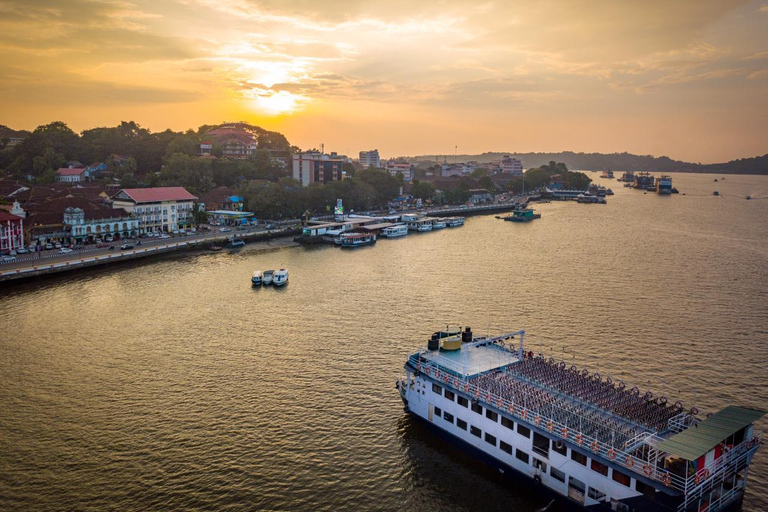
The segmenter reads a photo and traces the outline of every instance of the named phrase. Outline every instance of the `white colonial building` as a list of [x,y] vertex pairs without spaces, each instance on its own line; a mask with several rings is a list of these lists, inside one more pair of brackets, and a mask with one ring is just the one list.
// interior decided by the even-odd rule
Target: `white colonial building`
[[63,226],[65,231],[69,232],[71,237],[79,241],[89,241],[107,236],[112,236],[118,238],[124,238],[139,235],[139,219],[122,209],[101,209],[85,211],[76,207],[69,207],[64,210]]
[[194,220],[193,206],[197,198],[182,187],[159,187],[153,188],[122,189],[112,197],[113,208],[121,208],[137,217],[139,221],[139,233],[166,231],[171,232],[178,229],[185,229],[193,226]]
[[381,162],[379,153],[377,149],[367,151],[361,151],[359,154],[359,162],[362,167],[366,168],[373,167],[377,168],[381,167]]

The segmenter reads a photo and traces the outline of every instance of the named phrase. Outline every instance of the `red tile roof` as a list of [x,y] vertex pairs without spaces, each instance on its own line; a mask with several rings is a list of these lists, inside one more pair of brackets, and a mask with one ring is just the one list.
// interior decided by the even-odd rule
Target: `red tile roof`
[[122,192],[126,194],[137,203],[165,201],[185,201],[196,200],[197,198],[182,187],[157,187],[153,188],[145,188],[123,189],[118,193]]
[[64,176],[80,175],[81,174],[85,171],[85,168],[59,168],[56,172],[56,174]]
[[0,211],[0,222],[13,221],[23,220],[21,219],[23,218],[3,211]]

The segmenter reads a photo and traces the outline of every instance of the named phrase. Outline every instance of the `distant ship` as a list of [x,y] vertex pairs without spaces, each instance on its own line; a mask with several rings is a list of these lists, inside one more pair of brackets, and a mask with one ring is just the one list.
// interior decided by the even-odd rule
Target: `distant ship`
[[642,190],[655,190],[655,182],[654,178],[650,173],[646,172],[638,172],[634,178],[634,188]]
[[670,194],[672,193],[672,178],[668,175],[663,175],[656,179],[656,192],[661,195]]
[[603,171],[601,175],[601,178],[612,179],[614,178],[614,173],[610,170],[606,170],[608,171]]
[[743,500],[750,463],[762,441],[756,434],[754,424],[766,412],[732,405],[700,421],[696,407],[686,410],[681,402],[668,399],[584,369],[524,349],[524,330],[492,337],[474,337],[470,328],[434,332],[425,348],[409,356],[405,365],[406,375],[395,383],[407,411],[437,433],[503,473],[527,478],[560,500],[587,510],[639,511],[716,512],[737,510]]
[[623,173],[623,175],[617,180],[620,181],[626,182],[630,183],[634,183],[634,173],[631,171],[627,171]]

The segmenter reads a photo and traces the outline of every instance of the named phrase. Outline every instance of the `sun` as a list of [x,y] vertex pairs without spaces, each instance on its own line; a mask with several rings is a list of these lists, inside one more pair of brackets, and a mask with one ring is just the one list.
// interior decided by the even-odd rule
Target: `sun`
[[256,95],[254,99],[255,105],[258,110],[264,113],[272,115],[282,115],[294,113],[298,111],[305,98],[299,95],[293,94],[287,91],[272,91],[270,90]]

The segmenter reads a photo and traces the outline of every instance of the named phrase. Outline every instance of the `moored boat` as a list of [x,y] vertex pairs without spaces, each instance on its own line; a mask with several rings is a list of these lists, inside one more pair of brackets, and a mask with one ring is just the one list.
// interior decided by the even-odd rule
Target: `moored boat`
[[531,209],[522,209],[513,211],[512,214],[504,218],[505,221],[518,222],[529,222],[535,219],[541,218],[541,213],[536,213]]
[[672,180],[671,176],[667,175],[662,175],[656,179],[656,192],[661,195],[666,195],[672,193]]
[[447,227],[458,227],[463,226],[465,222],[465,218],[463,217],[450,217],[446,218]]
[[242,248],[245,244],[245,243],[242,239],[238,239],[234,237],[234,235],[229,238],[229,239],[227,243],[227,247],[231,249],[233,249]]
[[251,281],[253,286],[261,286],[262,284],[263,277],[262,276],[262,272],[260,271],[255,271],[252,277]]
[[444,220],[436,218],[432,220],[432,226],[433,230],[436,229],[441,229],[445,228],[448,224]]
[[569,506],[591,510],[640,511],[719,512],[738,509],[745,492],[750,462],[762,442],[754,425],[766,412],[732,405],[701,420],[696,406],[687,410],[679,400],[674,402],[598,373],[578,368],[570,362],[524,350],[525,330],[477,339],[467,327],[458,338],[453,332],[433,334],[425,347],[407,358],[404,375],[395,384],[407,412],[444,437],[506,475],[515,475],[533,482]]
[[279,287],[288,284],[288,273],[287,269],[282,268],[274,272],[273,277],[272,284]]
[[271,285],[273,282],[273,278],[275,271],[273,270],[267,270],[263,272],[262,277],[262,283],[265,285]]
[[375,244],[376,240],[375,235],[368,233],[353,233],[341,236],[341,248],[353,248],[371,245]]
[[380,234],[382,237],[389,238],[393,238],[400,237],[404,236],[408,234],[408,227],[403,224],[392,226],[383,229]]

